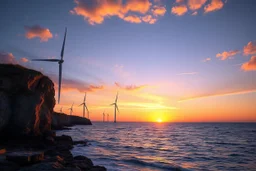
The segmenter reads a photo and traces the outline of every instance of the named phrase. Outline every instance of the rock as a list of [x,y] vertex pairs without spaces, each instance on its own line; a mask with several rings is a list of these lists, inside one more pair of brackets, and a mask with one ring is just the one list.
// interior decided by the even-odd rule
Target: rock
[[37,163],[43,160],[44,158],[44,153],[39,151],[20,151],[18,152],[12,152],[7,154],[6,156],[6,160],[16,163],[20,165],[32,164]]
[[19,169],[19,165],[15,164],[17,163],[6,161],[1,161],[0,159],[0,170],[3,171],[17,171]]
[[88,170],[91,171],[107,171],[107,169],[105,167],[101,166],[94,166],[90,169]]
[[61,150],[68,150],[73,148],[73,141],[71,137],[69,136],[64,135],[60,136],[56,136],[55,139],[55,140],[57,144],[57,148]]
[[75,163],[73,164],[82,170],[87,170],[93,167],[93,162],[91,161],[92,160],[84,156],[75,156],[74,159],[73,163]]
[[17,136],[30,135],[37,136],[42,135],[45,131],[49,131],[51,127],[53,109],[55,105],[55,101],[54,96],[55,95],[54,86],[53,82],[50,79],[39,72],[22,67],[18,65],[4,64],[0,64],[0,134],[1,138],[0,139],[7,138],[10,136]]
[[[10,100],[9,95],[8,97],[7,93],[3,92],[0,90],[0,132],[7,126],[11,117],[11,113]],[[0,89],[1,87],[1,79],[0,81]]]
[[61,163],[57,162],[48,162],[44,163],[41,163],[33,165],[29,167],[25,167],[20,169],[19,171],[61,171],[59,170],[64,171],[80,171],[80,169],[79,168],[75,168],[67,167],[63,166]]
[[80,117],[78,116],[72,116],[61,113],[54,112],[53,114],[52,121],[52,128],[57,130],[62,129],[68,126],[79,125],[91,125],[91,121],[89,119]]

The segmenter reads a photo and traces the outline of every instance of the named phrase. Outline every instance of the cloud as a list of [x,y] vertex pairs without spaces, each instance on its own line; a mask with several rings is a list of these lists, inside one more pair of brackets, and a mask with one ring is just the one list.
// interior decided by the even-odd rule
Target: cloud
[[242,64],[241,69],[245,71],[251,71],[256,70],[256,56],[252,56],[250,60],[249,61]]
[[73,2],[75,2],[77,6],[73,8],[70,12],[70,13],[74,15],[78,15],[84,17],[84,20],[88,21],[91,25],[104,23],[102,22],[108,17],[116,16],[126,21],[135,23],[139,23],[140,20],[137,17],[134,21],[135,17],[130,17],[129,12],[134,12],[142,14],[146,14],[149,10],[152,4],[149,0],[139,0],[141,1],[133,0],[126,0],[124,4],[122,0],[115,0],[117,1],[109,0],[76,0]]
[[[64,78],[62,78],[62,83],[61,87],[62,91],[71,91],[76,90],[83,93],[86,92],[93,92],[95,91],[104,89],[104,86],[102,85],[95,85],[91,83],[84,82],[77,80],[70,79]],[[58,86],[58,76],[56,75],[50,75],[51,79],[52,78],[55,85]]]
[[197,10],[201,8],[206,2],[208,0],[188,0],[188,5],[191,10]]
[[0,52],[0,63],[11,64],[16,64],[17,62],[15,58],[12,53],[10,53]]
[[190,15],[196,16],[198,13],[199,12],[195,11]]
[[181,102],[187,101],[189,100],[193,100],[203,98],[205,98],[219,96],[235,95],[244,94],[256,92],[256,88],[252,89],[244,90],[239,90],[229,91],[221,93],[214,93],[210,94],[212,93],[196,96],[195,96],[184,98],[178,101]]
[[163,15],[167,12],[166,11],[165,7],[161,6],[159,6],[155,5],[152,10],[151,10],[154,16],[165,16]]
[[256,42],[254,42],[250,41],[246,46],[245,45],[243,49],[244,55],[249,55],[256,54]]
[[232,50],[230,51],[225,51],[221,53],[219,53],[215,56],[218,58],[221,58],[221,60],[225,60],[233,56],[238,54],[240,51],[238,50]]
[[142,17],[142,20],[147,23],[152,24],[154,24],[156,21],[157,20],[150,15],[145,15],[147,16]]
[[171,12],[176,15],[179,16],[181,16],[185,14],[188,10],[186,6],[187,5],[179,5],[172,7]]
[[195,75],[199,73],[197,72],[186,72],[184,73],[180,73],[176,75]]
[[129,15],[131,16],[124,17],[124,20],[129,22],[132,23],[141,23],[141,20],[138,16],[134,15]]
[[27,58],[23,57],[22,59],[21,57],[21,61],[25,63],[27,63],[29,60]]
[[211,58],[207,58],[203,60],[203,62],[207,62],[211,60]]
[[211,3],[205,6],[204,8],[204,12],[207,13],[219,10],[222,8],[223,8],[224,4],[222,1],[223,0],[211,0]]
[[19,62],[12,53],[0,52],[0,63],[9,64],[18,64],[27,63],[29,60],[26,58],[21,58]]
[[48,40],[49,39],[53,37],[53,36],[49,29],[48,28],[44,28],[38,25],[33,25],[35,26],[25,26],[26,33],[25,35],[27,39],[32,39],[37,37],[41,39],[39,40],[42,42],[47,42]]
[[142,89],[146,87],[146,85],[142,85],[138,86],[134,85],[129,85],[123,86],[119,83],[115,82],[115,85],[120,88],[125,90],[130,91],[138,90]]

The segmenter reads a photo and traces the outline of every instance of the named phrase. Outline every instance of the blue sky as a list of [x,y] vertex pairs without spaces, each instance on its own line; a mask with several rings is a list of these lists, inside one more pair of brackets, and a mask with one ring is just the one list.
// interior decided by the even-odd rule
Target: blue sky
[[[70,80],[74,80],[80,83],[107,87],[115,92],[119,89],[129,92],[125,87],[133,85],[135,87],[146,86],[139,90],[138,94],[143,93],[165,97],[173,100],[161,102],[165,105],[175,106],[179,100],[194,97],[249,91],[255,100],[256,80],[256,70],[245,71],[241,69],[242,64],[248,62],[254,54],[245,56],[242,49],[250,42],[254,42],[255,47],[256,36],[255,32],[256,20],[256,0],[233,0],[221,1],[223,5],[221,9],[217,9],[208,13],[204,12],[205,7],[213,1],[207,0],[197,11],[197,15],[190,15],[196,10],[190,10],[189,1],[149,1],[151,5],[147,13],[129,11],[124,16],[135,15],[141,19],[147,14],[154,16],[150,12],[154,6],[160,6],[166,9],[165,13],[156,17],[157,21],[153,25],[145,22],[137,23],[131,23],[116,15],[104,15],[103,23],[90,23],[88,18],[70,12],[80,5],[74,1],[63,1],[59,0],[51,1],[36,1],[30,0],[25,2],[11,0],[0,3],[0,53],[12,53],[17,60],[24,57],[29,60],[33,58],[59,58],[65,27],[68,27],[67,39],[65,51],[63,77]],[[26,31],[25,26],[31,27],[36,25],[49,29],[53,36],[43,43],[39,37],[29,39],[25,37]],[[45,74],[56,75],[58,71],[57,65],[45,63],[26,62],[21,64],[36,69],[41,69]],[[108,0],[102,1],[84,1],[82,6],[84,11],[94,13],[103,1],[109,6]],[[235,50],[241,51],[230,59],[221,60],[215,56],[219,53],[228,52]],[[175,15],[171,11],[174,6],[187,6],[188,11],[180,16]],[[251,104],[251,98],[247,98],[246,104]],[[202,62],[207,58],[211,58],[210,62]],[[128,102],[132,99],[128,97],[123,101]],[[115,86],[115,82],[120,83],[121,87]],[[122,1],[122,4],[127,4],[131,1]],[[75,92],[77,96],[83,94],[82,92]],[[148,0],[143,0],[136,3],[144,3]],[[234,94],[233,98],[241,98]],[[97,94],[97,90],[91,93]],[[256,107],[251,110],[256,111]]]

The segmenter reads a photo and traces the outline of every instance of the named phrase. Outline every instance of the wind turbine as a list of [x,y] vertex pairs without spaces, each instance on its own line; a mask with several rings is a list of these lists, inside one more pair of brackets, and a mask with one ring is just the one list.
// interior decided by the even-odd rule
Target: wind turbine
[[86,100],[86,92],[84,97],[83,104],[82,102],[79,106],[83,105],[83,117],[85,117],[85,108],[86,108],[88,116],[89,119],[89,111],[85,102]]
[[105,122],[105,110],[103,113],[103,122]]
[[107,122],[109,122],[109,114],[107,114]]
[[114,105],[114,123],[116,123],[116,109],[119,113],[119,110],[117,104],[118,97],[118,93],[117,92],[116,98],[114,103],[113,103],[109,105]]
[[65,33],[62,47],[61,52],[61,59],[32,59],[32,61],[39,61],[54,62],[58,62],[59,66],[59,78],[58,93],[58,105],[60,101],[61,86],[62,76],[62,63],[64,62],[63,58],[64,54],[65,41],[66,41],[67,28],[65,28]]
[[67,109],[70,110],[70,115],[72,115],[74,102],[73,103],[71,107],[72,108]]
[[60,113],[64,113],[62,111],[62,106],[60,109]]

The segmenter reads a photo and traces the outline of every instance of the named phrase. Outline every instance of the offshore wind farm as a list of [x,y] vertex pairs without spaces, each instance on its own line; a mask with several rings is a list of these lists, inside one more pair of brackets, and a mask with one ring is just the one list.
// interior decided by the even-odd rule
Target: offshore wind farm
[[221,0],[105,0],[37,1],[29,0],[25,2],[15,0],[1,1],[0,10],[0,128],[0,170],[45,170],[146,171],[235,170],[255,170],[256,114],[256,35],[255,37],[256,0],[231,1]]

